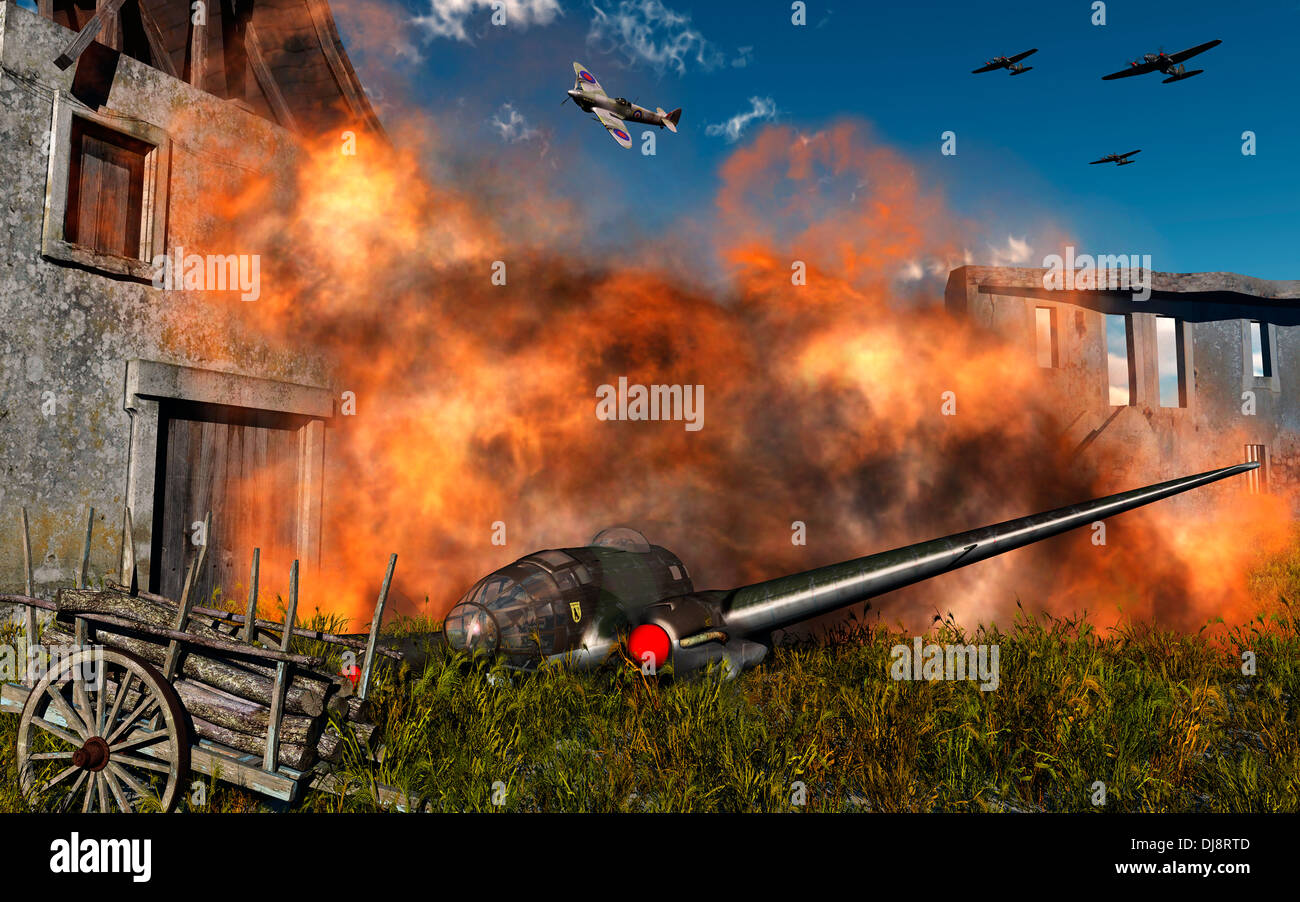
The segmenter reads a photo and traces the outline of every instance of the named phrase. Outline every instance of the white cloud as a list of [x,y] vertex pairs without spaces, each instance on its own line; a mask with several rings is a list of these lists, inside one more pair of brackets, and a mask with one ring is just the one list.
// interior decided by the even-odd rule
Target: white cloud
[[712,136],[724,136],[729,144],[736,142],[751,123],[757,121],[769,121],[776,118],[777,110],[775,103],[771,97],[750,97],[751,109],[737,114],[722,123],[706,125],[706,134]]
[[668,68],[683,75],[690,61],[708,71],[725,64],[725,54],[692,26],[690,16],[670,9],[659,0],[621,0],[614,6],[603,8],[593,0],[591,5],[593,16],[587,38],[588,43],[605,52],[622,53],[631,62],[644,62],[661,72]]
[[529,126],[526,118],[509,102],[505,102],[489,120],[489,124],[495,129],[502,140],[507,143],[517,143],[539,137],[540,133],[537,129]]
[[903,282],[920,282],[926,279],[946,279],[952,269],[962,264],[938,257],[932,257],[927,259],[913,259],[904,264],[898,276]]
[[734,68],[745,68],[753,58],[753,52],[754,48],[751,44],[750,46],[737,47],[738,56],[732,60],[730,65]]
[[1031,249],[1027,239],[1008,235],[1006,244],[1002,246],[990,244],[991,260],[991,265],[997,266],[1022,265],[1030,261]]
[[484,23],[490,23],[494,4],[499,4],[505,17],[505,23],[502,27],[516,27],[525,28],[531,25],[546,26],[563,13],[557,0],[428,0],[428,13],[413,18],[413,23],[425,32],[426,39],[447,38],[468,42],[470,38],[466,28],[467,21],[477,13],[485,12]]

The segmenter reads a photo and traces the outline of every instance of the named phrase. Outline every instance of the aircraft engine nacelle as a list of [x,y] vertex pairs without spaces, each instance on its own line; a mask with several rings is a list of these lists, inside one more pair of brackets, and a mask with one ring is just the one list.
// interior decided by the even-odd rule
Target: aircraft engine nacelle
[[1170,75],[1161,83],[1168,83],[1185,79],[1194,76],[1203,72],[1205,70],[1199,69],[1190,71],[1186,70],[1184,65],[1180,65],[1169,71]]
[[639,624],[631,631],[627,641],[628,654],[636,664],[652,666],[655,672],[671,662],[675,672],[684,673],[703,670],[713,663],[722,666],[726,676],[731,677],[762,660],[769,649],[761,643],[730,634],[723,621],[722,602],[729,593],[712,591],[672,598],[651,604],[643,610]]

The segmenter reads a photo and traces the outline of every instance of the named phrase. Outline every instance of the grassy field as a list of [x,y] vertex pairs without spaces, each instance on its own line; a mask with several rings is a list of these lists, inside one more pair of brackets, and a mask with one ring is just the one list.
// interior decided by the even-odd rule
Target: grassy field
[[[971,681],[899,682],[889,678],[890,648],[912,637],[872,624],[849,624],[832,644],[776,649],[762,666],[735,679],[647,680],[626,660],[584,675],[549,668],[533,674],[511,673],[490,662],[439,652],[420,670],[390,667],[379,676],[375,699],[381,718],[382,753],[377,761],[355,744],[340,775],[358,791],[351,795],[311,793],[297,808],[315,811],[368,811],[378,807],[365,788],[375,781],[400,788],[435,811],[1300,811],[1300,618],[1284,594],[1300,580],[1300,553],[1272,563],[1254,578],[1261,595],[1273,596],[1272,612],[1231,630],[1217,624],[1193,636],[1136,627],[1100,634],[1085,622],[1021,615],[1010,627],[965,634],[953,624],[936,624],[926,642],[997,644],[1000,652],[1000,686],[986,693]],[[13,745],[17,717],[0,715],[0,810],[23,810],[16,790]],[[207,791],[206,810],[245,811],[269,807],[256,796],[215,783]],[[1254,652],[1257,674],[1242,675],[1241,652]],[[1105,805],[1094,805],[1098,780],[1105,786]],[[396,632],[416,630],[420,624],[402,622]]]

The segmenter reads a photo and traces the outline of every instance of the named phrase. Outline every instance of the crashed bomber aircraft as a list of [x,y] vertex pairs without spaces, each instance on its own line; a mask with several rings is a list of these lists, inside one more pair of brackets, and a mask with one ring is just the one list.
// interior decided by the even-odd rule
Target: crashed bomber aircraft
[[730,590],[695,591],[687,569],[676,555],[627,528],[604,529],[585,547],[537,551],[494,572],[475,584],[448,614],[444,622],[444,639],[455,649],[504,656],[509,667],[531,668],[548,659],[577,668],[597,667],[625,640],[632,659],[659,668],[670,663],[678,676],[717,663],[731,676],[761,661],[772,643],[772,632],[970,564],[1258,467],[1251,461],[961,533]]

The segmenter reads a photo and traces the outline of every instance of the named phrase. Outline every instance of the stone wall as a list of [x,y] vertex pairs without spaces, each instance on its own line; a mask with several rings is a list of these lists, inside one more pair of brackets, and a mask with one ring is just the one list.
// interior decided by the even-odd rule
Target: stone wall
[[[71,583],[78,568],[87,509],[93,506],[98,517],[91,556],[91,578],[118,576],[132,424],[123,402],[128,361],[139,359],[320,387],[329,386],[329,369],[308,350],[270,346],[248,327],[250,308],[235,292],[164,291],[136,279],[48,258],[41,252],[52,152],[49,142],[56,100],[86,108],[72,93],[81,65],[62,71],[52,63],[73,33],[8,1],[0,5],[0,245],[0,591],[21,591],[24,582],[18,527],[21,506],[29,509],[37,593]],[[280,200],[287,196],[296,149],[290,134],[265,120],[128,57],[118,57],[103,104],[89,109],[124,123],[144,123],[167,134],[171,147],[165,245],[205,253],[256,253],[258,249],[210,247],[215,198],[232,191],[252,172],[269,176]],[[134,523],[136,544],[148,548],[151,523]]]
[[[967,317],[1022,346],[1031,360],[1036,356],[1035,307],[1056,308],[1060,341],[1059,368],[1042,370],[1044,380],[1053,380],[1072,406],[1062,414],[1082,461],[1127,472],[1129,459],[1147,462],[1137,470],[1142,479],[1157,481],[1242,461],[1247,443],[1267,446],[1272,487],[1285,490],[1300,480],[1300,283],[1268,281],[1227,273],[1152,273],[1152,296],[1144,302],[1114,291],[1050,291],[1043,287],[1044,270],[966,266],[951,272],[945,298],[950,312]],[[1105,313],[1129,315],[1135,339],[1136,391],[1130,406],[1110,405],[1105,324]],[[1186,407],[1161,407],[1157,366],[1156,317],[1169,316],[1182,321],[1186,358]],[[1251,369],[1249,322],[1266,322],[1271,337],[1273,377],[1255,377]],[[1254,394],[1254,415],[1243,412],[1245,392]],[[1191,494],[1178,503],[1194,505],[1203,495]]]

